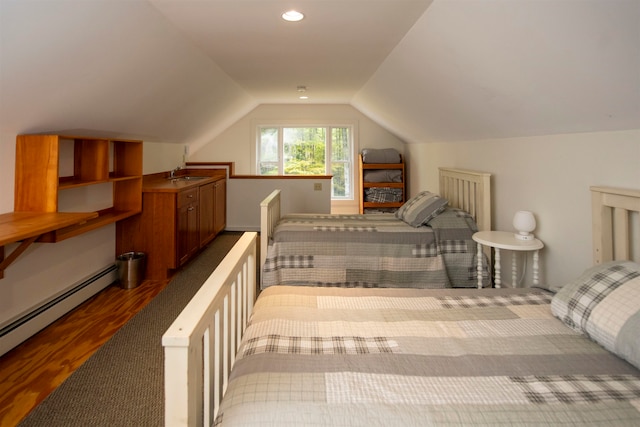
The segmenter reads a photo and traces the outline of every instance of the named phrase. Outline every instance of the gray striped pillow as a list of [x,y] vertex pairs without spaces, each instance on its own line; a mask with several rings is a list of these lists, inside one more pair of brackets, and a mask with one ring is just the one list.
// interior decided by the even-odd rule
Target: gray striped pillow
[[415,196],[403,204],[395,214],[396,218],[400,219],[413,227],[418,227],[427,223],[434,218],[444,210],[449,201],[428,191],[424,191]]

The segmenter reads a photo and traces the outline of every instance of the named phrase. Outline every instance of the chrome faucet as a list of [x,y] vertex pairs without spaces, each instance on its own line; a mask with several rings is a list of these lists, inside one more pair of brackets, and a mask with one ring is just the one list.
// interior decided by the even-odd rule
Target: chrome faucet
[[175,172],[181,169],[181,166],[177,166],[176,168],[170,171],[170,177],[171,179],[175,178]]

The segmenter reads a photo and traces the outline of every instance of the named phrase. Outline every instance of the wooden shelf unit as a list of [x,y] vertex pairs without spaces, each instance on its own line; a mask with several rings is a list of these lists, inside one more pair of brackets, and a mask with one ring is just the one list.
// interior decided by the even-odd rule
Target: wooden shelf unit
[[116,139],[56,134],[42,135],[18,135],[16,145],[16,163],[14,212],[60,212],[59,197],[61,192],[76,188],[93,186],[99,184],[112,183],[112,195],[111,206],[96,210],[97,217],[83,223],[52,230],[40,236],[38,242],[57,242],[118,221],[141,212],[142,208],[142,140]]
[[[359,211],[361,214],[365,212],[365,209],[372,208],[398,208],[402,206],[406,200],[406,189],[405,164],[401,157],[401,163],[364,163],[362,159],[362,155],[359,155],[359,171],[361,188],[360,189],[360,198]],[[398,202],[379,203],[375,202],[369,202],[365,201],[365,190],[370,188],[397,188],[402,190],[402,200]],[[364,170],[401,170],[401,182],[364,182]]]
[[[33,242],[55,243],[138,214],[142,209],[142,140],[115,139],[54,134],[17,135],[16,145],[14,212],[0,215],[0,278],[4,278],[4,270],[20,256]],[[111,206],[100,209],[87,209],[80,212],[59,211],[60,192],[107,183],[112,183]],[[5,257],[5,245],[21,242],[9,255]]]

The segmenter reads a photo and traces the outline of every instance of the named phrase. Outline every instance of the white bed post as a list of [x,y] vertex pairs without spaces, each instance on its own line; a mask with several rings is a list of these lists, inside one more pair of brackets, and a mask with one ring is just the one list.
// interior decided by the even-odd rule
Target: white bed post
[[266,259],[268,246],[269,241],[273,234],[275,227],[281,216],[281,189],[276,189],[263,200],[260,204],[261,213],[260,240],[260,271],[261,273]]

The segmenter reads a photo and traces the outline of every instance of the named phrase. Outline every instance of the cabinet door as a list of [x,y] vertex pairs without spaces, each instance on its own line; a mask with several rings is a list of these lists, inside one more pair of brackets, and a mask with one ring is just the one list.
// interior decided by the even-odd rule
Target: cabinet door
[[178,227],[177,240],[179,266],[183,264],[199,249],[198,218],[198,214],[197,205],[188,205],[179,209],[177,225]]
[[223,231],[226,226],[226,179],[222,179],[214,182],[214,195],[215,199],[214,208],[214,234],[216,235],[222,231]]
[[213,182],[199,186],[199,222],[200,226],[199,239],[200,248],[208,243],[215,237],[214,220],[214,206],[215,202],[214,195],[215,190],[214,186],[216,183]]
[[199,228],[198,205],[198,188],[179,193],[178,198],[177,233],[177,252],[178,264],[181,265],[189,259],[194,254],[199,250]]

